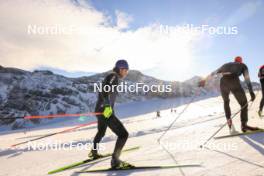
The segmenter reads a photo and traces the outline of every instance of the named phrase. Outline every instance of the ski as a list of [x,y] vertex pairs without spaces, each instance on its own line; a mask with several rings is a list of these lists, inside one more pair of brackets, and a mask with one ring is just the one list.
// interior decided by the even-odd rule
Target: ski
[[[111,157],[112,155],[112,153],[108,153],[103,155],[102,156],[102,157],[96,159],[90,158],[87,159],[82,161],[71,164],[57,169],[53,170],[49,172],[48,173],[48,174],[52,174],[67,170],[84,164],[94,162],[92,161],[97,161],[103,158]],[[139,149],[140,148],[138,145],[137,147],[129,148],[122,151],[122,153],[125,152],[127,152]]]
[[234,137],[244,135],[248,135],[257,133],[261,133],[264,132],[264,129],[259,129],[261,130],[251,131],[238,133],[234,134],[226,135],[222,136],[214,137],[214,139],[220,139]]
[[81,171],[75,172],[78,173],[86,173],[99,172],[116,171],[134,170],[138,170],[151,169],[166,169],[177,168],[181,168],[186,167],[184,168],[191,167],[201,167],[201,165],[197,164],[193,164],[189,165],[177,165],[161,166],[138,166],[127,168],[120,168],[116,169],[112,168],[102,168],[91,170]]

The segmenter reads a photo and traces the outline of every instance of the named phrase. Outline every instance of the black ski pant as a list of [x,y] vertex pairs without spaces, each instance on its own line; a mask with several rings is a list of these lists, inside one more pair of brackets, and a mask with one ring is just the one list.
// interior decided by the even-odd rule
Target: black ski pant
[[[102,115],[95,116],[97,117],[98,125],[98,130],[93,142],[93,150],[97,150],[97,147],[99,143],[104,136],[107,128],[108,126],[118,137],[115,146],[115,148],[112,157],[116,159],[119,159],[121,152],[128,138],[128,134],[129,135],[126,129],[123,125],[121,121],[116,117],[114,113],[107,119]],[[102,109],[96,109],[99,110],[95,112],[102,112]]]
[[230,100],[229,97],[231,91],[241,107],[241,112],[240,117],[242,125],[246,125],[246,124],[248,120],[248,111],[247,98],[245,92],[240,83],[240,81],[238,77],[236,76],[223,76],[220,81],[220,88],[222,97],[224,101],[224,107],[225,113],[227,120],[231,118]]
[[262,89],[262,98],[260,104],[259,110],[262,111],[263,110],[264,102],[264,79],[261,79],[260,81]]

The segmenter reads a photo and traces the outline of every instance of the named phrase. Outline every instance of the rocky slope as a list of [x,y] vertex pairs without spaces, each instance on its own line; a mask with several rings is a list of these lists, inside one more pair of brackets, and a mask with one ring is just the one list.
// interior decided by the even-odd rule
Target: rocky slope
[[[29,115],[43,115],[63,113],[77,113],[92,112],[96,101],[97,94],[94,90],[94,84],[102,81],[107,72],[87,77],[73,78],[69,78],[55,74],[50,71],[44,70],[38,70],[31,72],[15,68],[7,68],[0,66],[0,117],[1,119],[9,117],[23,117]],[[203,94],[212,93],[218,93],[219,82],[218,78],[210,82],[205,89],[198,89],[197,83],[201,78],[196,76],[191,79],[184,82],[172,82],[164,81],[145,75],[138,71],[132,70],[124,81],[128,85],[139,83],[143,83],[145,85],[171,85],[172,91],[163,93],[155,92],[145,92],[141,89],[137,92],[130,92],[120,93],[117,102],[119,103],[131,101],[141,101],[154,98],[167,98],[193,96],[197,91],[202,91]],[[38,124],[42,121],[38,119],[28,121],[8,119],[0,121],[1,125],[9,125],[13,129],[24,127],[27,123]]]

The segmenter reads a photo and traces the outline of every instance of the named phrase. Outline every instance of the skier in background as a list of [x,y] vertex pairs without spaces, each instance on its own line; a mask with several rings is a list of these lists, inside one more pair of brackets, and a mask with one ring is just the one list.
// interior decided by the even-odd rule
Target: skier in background
[[264,104],[264,65],[262,66],[261,66],[259,70],[258,77],[259,77],[262,89],[262,98],[260,104],[258,113],[260,118],[262,116],[262,112]]
[[227,121],[230,131],[232,128],[232,124],[230,104],[229,94],[232,92],[241,107],[241,130],[244,132],[249,131],[247,130],[254,131],[260,129],[256,127],[252,127],[247,125],[248,119],[248,104],[246,95],[240,83],[239,76],[243,74],[251,96],[251,101],[255,101],[255,94],[254,94],[247,66],[244,64],[242,58],[238,55],[234,60],[234,62],[227,63],[222,66],[204,79],[199,82],[199,87],[204,87],[207,80],[211,79],[214,75],[218,74],[222,74],[223,76],[221,79],[220,84],[220,88],[222,97],[224,101],[224,108]]
[[161,117],[159,109],[156,113],[156,117],[158,118]]
[[102,112],[102,115],[97,115],[98,126],[98,130],[93,142],[93,148],[89,154],[89,157],[96,159],[101,157],[102,155],[98,154],[98,144],[104,136],[108,126],[118,137],[116,142],[114,151],[112,155],[111,166],[113,168],[123,168],[132,167],[134,166],[119,159],[122,150],[128,138],[128,133],[126,129],[123,125],[121,121],[117,118],[114,112],[114,106],[117,94],[116,86],[119,84],[119,80],[126,77],[128,73],[129,66],[126,60],[118,60],[116,63],[114,68],[112,72],[106,76],[103,82],[103,86],[110,86],[112,91],[107,92],[103,91],[98,93],[98,98],[95,109],[95,112]]

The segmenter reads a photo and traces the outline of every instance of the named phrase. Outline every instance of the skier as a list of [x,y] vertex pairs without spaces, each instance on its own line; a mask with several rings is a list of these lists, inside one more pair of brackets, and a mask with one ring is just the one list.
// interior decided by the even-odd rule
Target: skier
[[222,74],[222,77],[220,83],[220,88],[222,97],[224,101],[224,108],[228,126],[230,126],[229,127],[231,131],[233,124],[232,126],[231,112],[229,104],[230,102],[229,96],[230,92],[232,92],[237,100],[241,107],[241,129],[244,133],[245,132],[249,130],[254,131],[260,129],[256,127],[252,127],[247,125],[248,119],[248,111],[247,98],[245,92],[242,87],[240,83],[239,76],[243,74],[251,96],[251,101],[255,101],[255,95],[253,91],[247,66],[244,64],[242,58],[238,56],[234,58],[234,62],[227,63],[220,67],[220,68],[213,72],[206,78],[200,81],[199,84],[200,87],[204,87],[207,80],[211,79],[214,75],[218,74]]
[[156,117],[158,118],[161,117],[159,109],[156,113]]
[[259,77],[262,89],[262,98],[260,104],[259,110],[258,113],[260,118],[262,116],[262,112],[264,104],[264,65],[262,66],[261,66],[259,71],[258,76]]
[[112,72],[106,76],[102,84],[103,87],[107,86],[107,87],[111,86],[111,90],[108,92],[103,91],[98,93],[98,98],[95,109],[95,112],[102,112],[102,115],[97,115],[98,127],[98,131],[94,139],[93,144],[93,148],[89,154],[89,157],[96,159],[102,157],[102,155],[98,154],[98,149],[97,147],[99,143],[104,136],[107,128],[108,127],[118,136],[113,154],[112,153],[111,168],[129,168],[134,166],[119,159],[122,150],[128,138],[128,133],[126,129],[121,122],[116,116],[113,109],[114,109],[115,100],[118,93],[116,89],[117,85],[119,84],[119,80],[126,77],[128,73],[129,66],[126,60],[118,60],[116,63],[114,68]]

